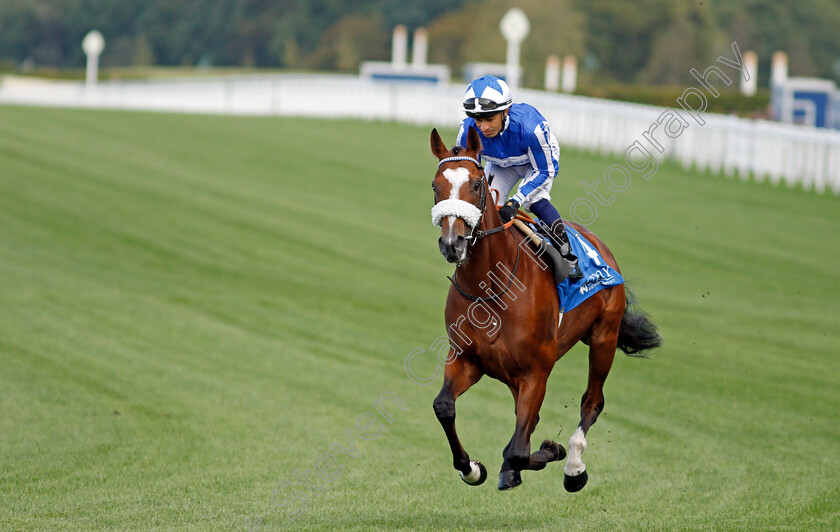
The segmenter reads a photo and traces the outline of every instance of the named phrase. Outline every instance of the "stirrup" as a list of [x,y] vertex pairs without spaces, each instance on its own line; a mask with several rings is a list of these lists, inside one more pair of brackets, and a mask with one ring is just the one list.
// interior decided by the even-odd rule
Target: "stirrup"
[[567,277],[572,282],[579,280],[583,278],[583,274],[579,267],[577,257],[572,261],[564,257],[565,260],[570,264],[571,270]]
[[538,221],[538,227],[543,235],[547,237],[558,252],[562,253],[563,245],[564,241],[550,228],[550,226],[541,220]]

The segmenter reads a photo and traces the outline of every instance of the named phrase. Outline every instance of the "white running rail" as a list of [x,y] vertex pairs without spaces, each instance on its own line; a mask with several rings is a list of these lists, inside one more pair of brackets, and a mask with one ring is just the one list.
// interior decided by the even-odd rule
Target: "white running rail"
[[[25,78],[6,77],[0,87],[0,104],[28,105],[247,115],[275,115],[395,121],[415,124],[455,127],[461,119],[460,102],[463,91],[462,85],[371,81],[348,75],[291,75],[280,74],[214,78],[195,78],[149,81],[102,82],[89,89],[81,82],[35,82]],[[664,149],[663,156],[679,161],[684,167],[778,183],[840,194],[840,131],[828,130],[706,113],[702,114],[703,126],[678,107],[678,112],[689,124],[675,140],[664,136],[661,129],[654,135]],[[544,114],[561,144],[606,153],[622,155],[636,140],[655,154],[652,145],[641,137],[666,109],[657,107],[522,89],[515,100],[531,102]]]

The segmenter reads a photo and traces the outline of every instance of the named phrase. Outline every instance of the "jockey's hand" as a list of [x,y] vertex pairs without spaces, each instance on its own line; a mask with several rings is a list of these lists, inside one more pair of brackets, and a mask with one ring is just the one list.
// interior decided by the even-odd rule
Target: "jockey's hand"
[[520,205],[515,200],[511,199],[498,211],[503,222],[506,223],[513,219],[516,215]]

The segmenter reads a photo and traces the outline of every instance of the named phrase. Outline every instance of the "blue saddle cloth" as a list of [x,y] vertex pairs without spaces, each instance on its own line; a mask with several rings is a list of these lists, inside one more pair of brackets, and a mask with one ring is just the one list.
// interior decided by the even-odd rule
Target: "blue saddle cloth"
[[578,265],[584,277],[572,283],[568,278],[561,283],[557,285],[561,312],[568,312],[602,289],[612,286],[623,284],[624,280],[620,274],[607,264],[598,251],[574,228],[566,224],[566,228],[572,251],[578,258]]

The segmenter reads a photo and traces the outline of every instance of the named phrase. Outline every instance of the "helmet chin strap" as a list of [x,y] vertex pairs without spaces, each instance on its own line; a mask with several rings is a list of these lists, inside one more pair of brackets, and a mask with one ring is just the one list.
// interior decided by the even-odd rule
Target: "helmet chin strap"
[[499,135],[500,135],[505,132],[507,128],[509,125],[509,114],[506,109],[506,111],[505,112],[501,130],[500,129]]

